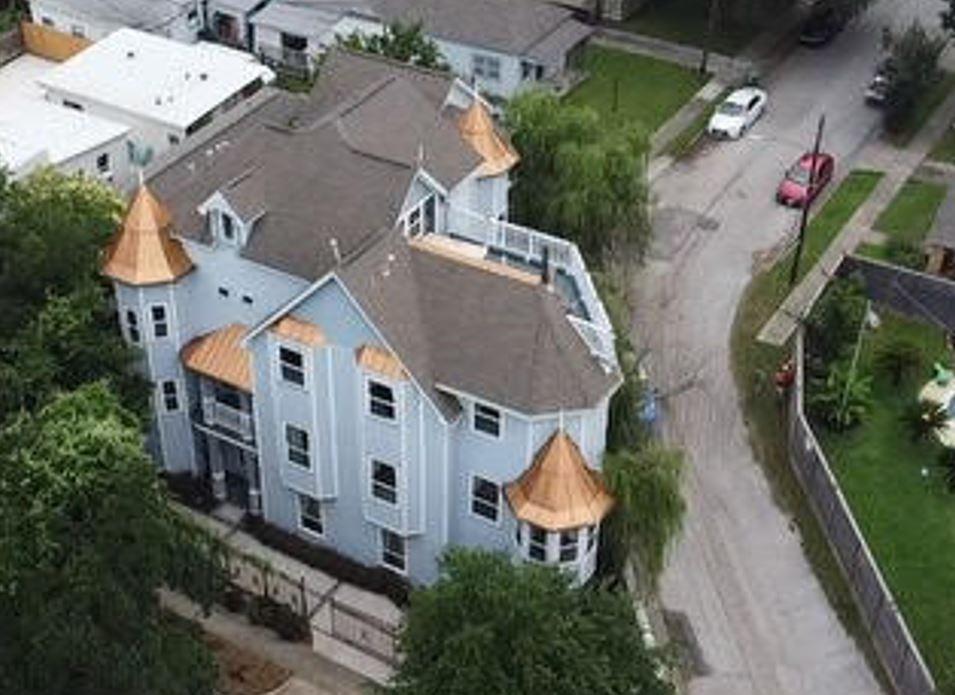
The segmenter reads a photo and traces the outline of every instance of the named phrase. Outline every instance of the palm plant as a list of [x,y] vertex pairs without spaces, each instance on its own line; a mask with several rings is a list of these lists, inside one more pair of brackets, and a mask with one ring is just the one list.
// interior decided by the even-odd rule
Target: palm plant
[[938,403],[927,401],[912,402],[905,410],[901,416],[908,429],[913,441],[928,440],[936,437],[948,425],[949,415],[947,409]]
[[835,363],[830,368],[824,380],[818,380],[809,402],[813,414],[834,431],[844,431],[858,424],[865,416],[872,404],[872,378],[868,376],[861,376],[846,363]]

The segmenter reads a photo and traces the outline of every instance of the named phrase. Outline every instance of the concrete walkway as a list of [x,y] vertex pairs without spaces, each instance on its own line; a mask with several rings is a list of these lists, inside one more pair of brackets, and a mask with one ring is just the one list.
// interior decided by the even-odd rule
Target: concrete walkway
[[856,168],[884,171],[885,175],[868,199],[863,203],[829,246],[812,269],[808,272],[758,334],[757,340],[780,347],[788,341],[796,327],[806,316],[844,256],[854,251],[857,245],[868,237],[879,214],[892,200],[955,118],[955,91],[939,107],[906,149],[900,149],[882,140],[872,143],[860,155]]
[[370,692],[370,684],[351,671],[316,654],[307,644],[283,641],[268,629],[250,625],[245,619],[215,608],[207,618],[203,616],[198,606],[179,594],[165,591],[160,593],[163,607],[181,616],[198,622],[206,632],[261,656],[291,671],[294,675],[291,680],[276,691],[274,695],[357,695]]

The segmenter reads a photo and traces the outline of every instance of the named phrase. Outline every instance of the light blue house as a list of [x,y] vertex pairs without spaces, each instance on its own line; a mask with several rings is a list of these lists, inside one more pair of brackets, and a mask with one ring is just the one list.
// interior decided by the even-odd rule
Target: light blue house
[[311,96],[277,95],[155,173],[136,194],[122,229],[108,251],[103,272],[113,279],[124,336],[144,350],[144,366],[155,385],[154,450],[164,469],[210,477],[217,498],[367,565],[382,565],[421,584],[436,579],[438,555],[449,545],[481,546],[533,561],[562,565],[582,581],[593,573],[600,523],[612,502],[597,473],[604,448],[609,399],[620,383],[610,324],[575,245],[507,222],[508,173],[518,158],[473,91],[454,77],[333,50]]

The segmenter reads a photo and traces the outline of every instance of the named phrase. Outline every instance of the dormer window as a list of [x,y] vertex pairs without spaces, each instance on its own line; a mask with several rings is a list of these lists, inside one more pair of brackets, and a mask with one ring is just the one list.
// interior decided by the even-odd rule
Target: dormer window
[[221,234],[223,239],[231,243],[235,243],[235,224],[233,219],[229,214],[221,213]]

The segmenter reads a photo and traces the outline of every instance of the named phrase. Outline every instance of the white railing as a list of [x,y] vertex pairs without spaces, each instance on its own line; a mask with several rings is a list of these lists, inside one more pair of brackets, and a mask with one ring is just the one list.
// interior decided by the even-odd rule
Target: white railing
[[562,271],[574,279],[582,302],[589,316],[589,321],[573,316],[568,317],[594,355],[609,366],[618,366],[613,328],[577,245],[570,241],[549,235],[527,227],[485,216],[463,208],[448,205],[446,232],[472,241],[494,250],[516,257],[526,263],[542,264],[545,248],[548,255],[548,262],[555,270]]
[[213,397],[208,396],[203,399],[203,419],[205,424],[212,426],[221,427],[237,434],[245,440],[250,441],[254,438],[251,413],[234,408],[218,401]]

